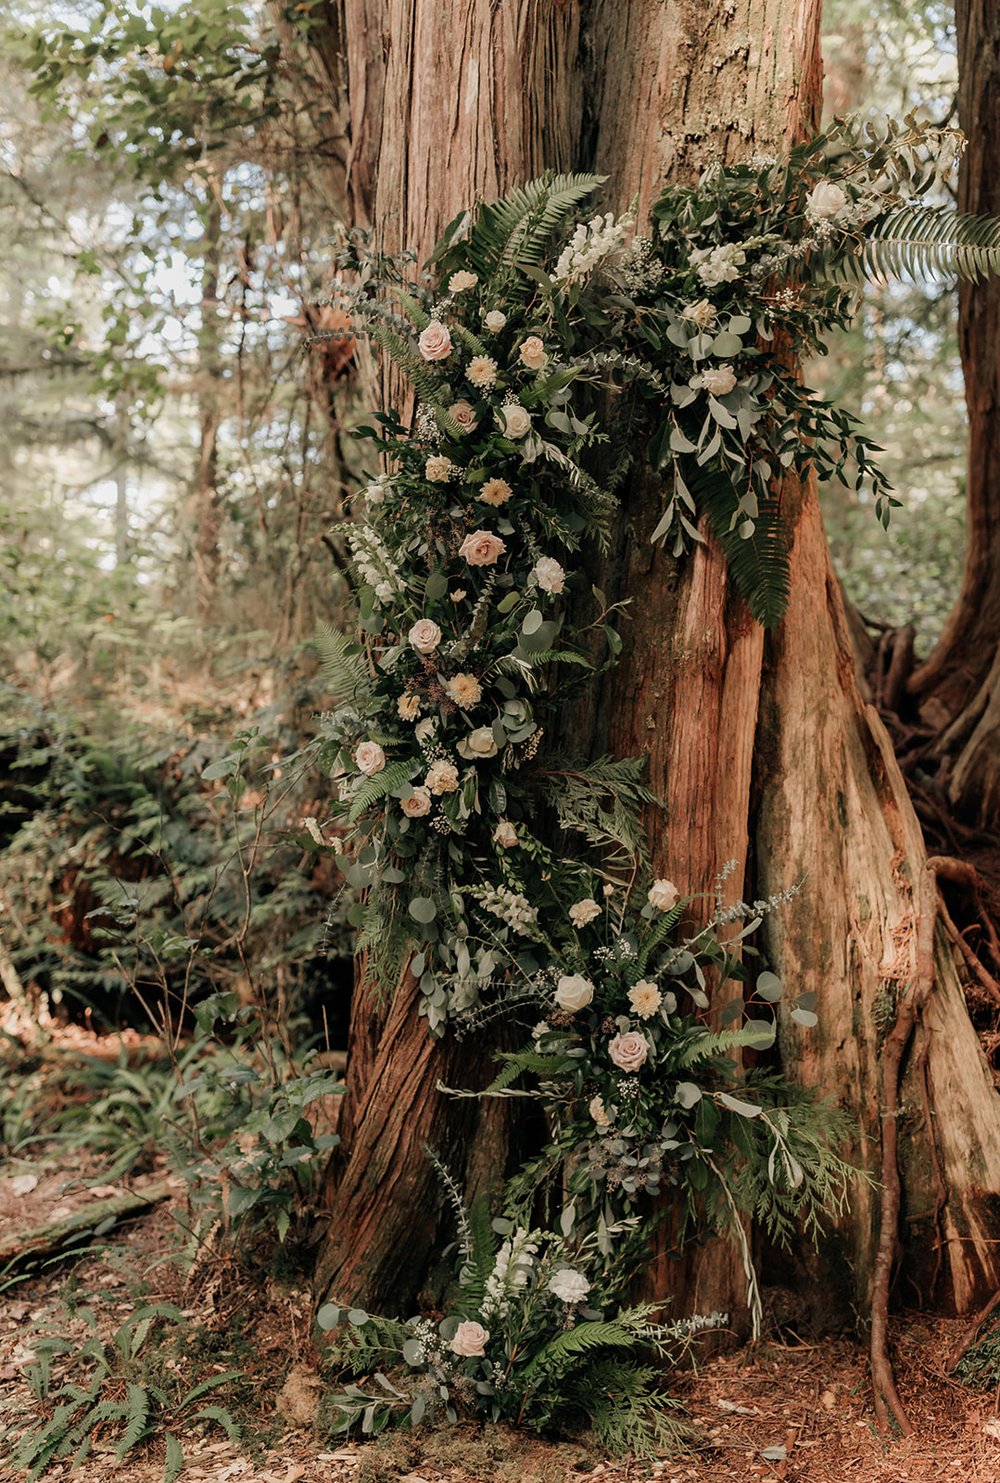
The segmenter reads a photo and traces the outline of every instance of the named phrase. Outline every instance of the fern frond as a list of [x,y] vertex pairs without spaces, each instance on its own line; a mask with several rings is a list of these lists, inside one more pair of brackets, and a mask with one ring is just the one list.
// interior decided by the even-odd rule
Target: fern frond
[[382,324],[373,324],[369,331],[370,338],[376,342],[404,374],[420,397],[431,402],[438,402],[443,384],[440,379],[401,336]]
[[143,1386],[129,1382],[127,1389],[127,1408],[126,1428],[116,1450],[116,1457],[119,1462],[123,1461],[128,1453],[141,1439],[146,1430],[149,1417],[151,1402],[149,1391]]
[[369,679],[359,647],[351,636],[323,621],[318,621],[311,644],[317,655],[322,676],[339,702],[354,699],[369,686]]
[[630,1451],[640,1458],[658,1458],[670,1453],[693,1435],[692,1429],[677,1413],[682,1410],[681,1403],[662,1389],[662,1377],[655,1369],[611,1356],[588,1367],[584,1374],[573,1378],[567,1397],[568,1403],[588,1417],[598,1438],[617,1457]]
[[891,277],[923,281],[963,279],[974,282],[1000,273],[1000,219],[972,216],[944,207],[917,205],[902,208],[872,222],[864,229],[865,241],[858,251],[835,262],[826,275],[860,283],[867,281],[886,283]]
[[383,771],[367,779],[354,798],[349,811],[349,820],[354,823],[369,807],[387,794],[409,782],[414,770],[414,762],[397,761],[388,765]]
[[185,1466],[185,1459],[181,1444],[175,1435],[168,1432],[165,1436],[166,1447],[165,1468],[163,1483],[175,1483]]
[[524,1367],[523,1376],[525,1388],[540,1378],[543,1372],[565,1373],[582,1357],[593,1351],[605,1348],[619,1348],[632,1349],[637,1343],[637,1336],[619,1322],[603,1320],[585,1320],[558,1334],[541,1347]]
[[481,206],[474,220],[463,255],[481,278],[491,278],[503,268],[517,271],[526,267],[537,267],[557,230],[566,223],[578,204],[594,192],[607,178],[588,174],[545,174],[512,191],[499,201]]
[[740,501],[737,490],[723,471],[691,462],[683,466],[683,476],[700,512],[704,515],[713,534],[721,546],[736,589],[747,603],[755,619],[766,629],[776,626],[787,608],[790,586],[788,533],[781,511],[780,492],[769,492],[759,497],[753,533],[746,539],[732,523]]

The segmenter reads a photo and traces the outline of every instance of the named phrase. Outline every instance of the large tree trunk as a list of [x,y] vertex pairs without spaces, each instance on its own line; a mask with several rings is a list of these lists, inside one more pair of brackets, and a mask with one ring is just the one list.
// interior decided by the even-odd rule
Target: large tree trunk
[[[1000,808],[1000,280],[993,278],[982,284],[959,287],[959,334],[969,420],[967,495],[968,548],[962,591],[940,641],[927,662],[915,672],[910,686],[928,720],[942,731],[937,751],[945,760],[950,800],[962,817],[996,832]],[[994,216],[1000,215],[1000,9],[989,0],[956,0],[959,73],[958,118],[969,142],[960,173],[959,206],[962,210]]]
[[[877,1167],[881,1037],[917,974],[917,910],[924,865],[920,833],[881,725],[859,697],[842,601],[830,567],[814,485],[784,492],[794,536],[791,607],[782,628],[769,641],[749,617],[711,543],[678,565],[647,543],[659,509],[647,479],[627,489],[604,589],[634,599],[623,661],[587,716],[595,744],[648,755],[650,785],[669,800],[668,814],[650,818],[655,863],[685,891],[710,890],[724,862],[737,861],[728,889],[749,899],[802,882],[801,896],[771,919],[771,952],[792,993],[817,993],[822,1027],[811,1035],[788,1022],[782,1032],[787,1071],[849,1107],[866,1137],[851,1151],[868,1167]],[[819,100],[818,0],[736,0],[726,8],[672,0],[594,0],[576,33],[577,6],[392,0],[380,35],[372,0],[368,26],[360,4],[348,9],[348,49],[357,170],[377,187],[372,216],[389,248],[406,241],[424,252],[442,225],[478,192],[497,193],[548,165],[606,170],[615,203],[639,195],[641,217],[664,173],[692,174],[709,158],[778,148],[811,122]],[[475,1077],[476,1061],[460,1045],[430,1049],[407,983],[385,1019],[361,985],[352,1033],[345,1145],[319,1284],[333,1299],[408,1309],[434,1247],[437,1198],[420,1144],[453,1145],[481,1168],[482,1137],[498,1137],[487,1119],[474,1129],[467,1107],[440,1101],[433,1082]],[[924,1022],[923,1074],[904,1098],[905,1216],[929,1253],[939,1233],[937,1296],[963,1310],[1000,1278],[988,1192],[1000,1190],[1000,1108],[965,1011],[951,958],[940,953],[937,986]],[[742,1287],[734,1257],[713,1246],[692,1266],[670,1261],[666,1243],[654,1264],[653,1283],[690,1310],[736,1307]],[[843,1308],[870,1292],[877,1234],[877,1198],[861,1183],[826,1257],[843,1274]],[[934,1117],[920,1117],[923,1079],[939,1098]],[[927,1171],[940,1167],[949,1185],[944,1208]],[[914,1277],[928,1288],[930,1276],[918,1262]]]

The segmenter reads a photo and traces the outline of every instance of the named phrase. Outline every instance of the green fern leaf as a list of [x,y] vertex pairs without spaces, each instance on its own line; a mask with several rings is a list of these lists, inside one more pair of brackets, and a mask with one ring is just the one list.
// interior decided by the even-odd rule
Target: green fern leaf
[[790,589],[789,552],[788,536],[781,509],[780,492],[760,496],[753,534],[745,539],[732,524],[738,505],[738,493],[727,475],[719,470],[687,462],[682,471],[686,484],[722,549],[736,589],[747,603],[755,619],[765,628],[775,627],[785,613]]
[[462,255],[482,278],[491,278],[502,269],[514,271],[526,267],[537,267],[558,229],[565,225],[577,206],[597,189],[607,178],[588,174],[554,174],[549,173],[517,188],[500,200],[479,208]]
[[637,1342],[636,1334],[616,1321],[586,1320],[558,1334],[535,1353],[523,1371],[525,1388],[545,1371],[564,1373],[582,1356],[603,1348],[634,1348]]
[[122,1461],[133,1447],[140,1441],[146,1430],[150,1411],[150,1394],[145,1387],[131,1383],[127,1386],[127,1406],[126,1429],[116,1450],[117,1461]]
[[363,659],[354,641],[349,635],[325,622],[319,620],[311,643],[317,655],[323,677],[338,701],[354,700],[369,687],[369,679]]
[[409,782],[414,770],[414,762],[397,761],[388,765],[383,771],[368,779],[354,798],[348,815],[352,822],[356,821],[369,807],[387,794]]
[[974,282],[1000,273],[1000,220],[958,213],[947,207],[916,205],[902,208],[872,222],[865,229],[865,241],[858,251],[831,264],[826,270],[827,276],[858,282],[870,281],[884,283],[893,277],[921,281],[963,279]]
[[170,1432],[165,1434],[166,1448],[165,1469],[163,1483],[175,1483],[183,1470],[185,1463],[183,1450],[180,1441]]

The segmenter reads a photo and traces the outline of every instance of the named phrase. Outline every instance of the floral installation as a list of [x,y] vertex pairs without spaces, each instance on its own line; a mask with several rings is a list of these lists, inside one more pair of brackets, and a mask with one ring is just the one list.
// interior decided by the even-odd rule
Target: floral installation
[[453,1296],[444,1318],[415,1317],[404,1323],[326,1304],[318,1315],[319,1326],[331,1333],[326,1366],[360,1380],[375,1375],[375,1386],[344,1382],[332,1393],[333,1431],[375,1435],[387,1426],[479,1419],[578,1435],[581,1425],[591,1424],[601,1442],[614,1452],[652,1458],[674,1447],[689,1432],[676,1400],[663,1388],[664,1363],[676,1363],[699,1331],[724,1326],[728,1315],[715,1313],[667,1324],[657,1320],[663,1305],[627,1302],[627,1288],[644,1261],[645,1234],[636,1218],[624,1219],[598,1234],[578,1229],[568,1219],[560,1232],[527,1226],[519,1217],[490,1220],[481,1208],[467,1213],[446,1170],[438,1167],[458,1217],[460,1267]]
[[[609,1446],[651,1455],[676,1429],[655,1373],[627,1352],[669,1348],[683,1337],[647,1307],[620,1306],[650,1236],[648,1199],[670,1189],[679,1243],[697,1226],[728,1226],[741,1246],[755,1328],[761,1311],[743,1217],[783,1242],[841,1208],[852,1171],[835,1153],[844,1119],[766,1066],[783,985],[756,961],[753,937],[764,915],[789,897],[724,905],[721,876],[707,924],[696,929],[701,906],[650,867],[641,814],[656,805],[638,758],[575,759],[566,708],[619,657],[624,603],[611,603],[586,577],[590,555],[607,547],[622,484],[641,458],[663,493],[647,514],[647,538],[680,559],[693,543],[715,540],[754,619],[774,625],[787,605],[790,534],[780,486],[787,472],[868,485],[880,521],[896,502],[857,423],[804,385],[797,366],[856,311],[864,278],[893,272],[977,276],[1000,269],[1000,226],[922,204],[924,190],[952,167],[962,136],[912,118],[879,126],[846,118],[786,155],[708,168],[694,186],[667,186],[652,207],[650,235],[636,235],[633,213],[575,218],[601,179],[552,174],[455,218],[426,267],[373,253],[359,231],[343,244],[338,300],[410,384],[402,405],[359,430],[383,461],[360,495],[360,516],[341,528],[358,593],[358,638],[324,628],[316,642],[337,706],[323,721],[318,746],[338,789],[330,824],[339,832],[338,863],[359,897],[351,912],[369,981],[386,993],[413,983],[431,1034],[468,1033],[501,1016],[534,1028],[487,1091],[453,1089],[453,1096],[532,1096],[544,1112],[546,1142],[510,1183],[500,1223],[466,1215],[449,1175],[439,1172],[458,1215],[463,1263],[448,1313],[404,1323],[325,1305],[319,1325],[340,1331],[332,1357],[354,1377],[375,1375],[379,1391],[348,1384],[336,1399],[342,1425],[370,1434],[392,1421],[477,1415],[541,1427],[590,1420]],[[790,1024],[815,1025],[814,1001],[802,994],[785,1011]],[[536,1225],[540,1208],[560,1232]]]
[[355,232],[340,254],[353,321],[407,375],[415,400],[406,420],[391,410],[360,431],[384,457],[384,469],[363,490],[363,518],[344,527],[359,593],[360,642],[326,630],[320,647],[340,703],[323,725],[322,748],[340,789],[335,811],[346,827],[341,867],[366,898],[353,913],[374,982],[390,991],[409,960],[431,1033],[440,1034],[500,994],[561,962],[584,900],[579,883],[596,869],[619,881],[609,860],[641,849],[637,813],[652,802],[635,758],[568,763],[559,725],[570,703],[619,654],[622,604],[611,604],[584,577],[584,549],[605,543],[620,485],[643,446],[666,491],[663,510],[650,513],[649,538],[674,552],[714,534],[751,609],[763,623],[779,618],[787,591],[787,548],[779,481],[786,468],[871,483],[880,519],[893,502],[867,443],[848,414],[820,400],[800,381],[795,362],[852,314],[863,264],[945,267],[984,271],[995,255],[984,226],[953,216],[950,238],[932,209],[912,204],[954,158],[961,136],[911,120],[879,130],[845,119],[786,157],[708,169],[694,187],[667,187],[653,208],[653,236],[635,237],[631,213],[573,224],[576,209],[601,183],[593,176],[548,176],[451,224],[425,273],[414,274],[411,259],[375,257]]

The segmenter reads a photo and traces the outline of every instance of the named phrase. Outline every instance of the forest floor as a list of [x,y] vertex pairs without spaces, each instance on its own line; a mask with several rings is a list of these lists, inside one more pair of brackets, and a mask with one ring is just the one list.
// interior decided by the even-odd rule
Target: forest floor
[[[974,1392],[945,1374],[943,1360],[964,1322],[903,1315],[894,1319],[896,1377],[915,1432],[905,1439],[885,1442],[876,1430],[864,1346],[846,1337],[807,1342],[787,1328],[751,1349],[718,1356],[675,1382],[698,1439],[691,1449],[656,1464],[612,1461],[587,1439],[551,1444],[502,1428],[454,1428],[421,1434],[395,1432],[359,1447],[345,1443],[325,1426],[320,1356],[313,1345],[310,1292],[292,1266],[280,1277],[238,1261],[222,1243],[208,1243],[193,1264],[180,1256],[188,1241],[186,1188],[178,1179],[158,1203],[128,1222],[97,1230],[80,1252],[43,1260],[30,1273],[0,1265],[0,1480],[25,1479],[12,1460],[18,1437],[52,1417],[54,1392],[67,1380],[79,1383],[95,1371],[78,1353],[96,1333],[112,1358],[102,1397],[123,1400],[129,1383],[161,1388],[166,1408],[154,1439],[116,1460],[121,1422],[96,1428],[92,1452],[73,1471],[63,1462],[39,1476],[72,1483],[161,1483],[164,1477],[164,1430],[176,1431],[185,1451],[180,1483],[511,1483],[637,1483],[641,1478],[683,1483],[1000,1483],[1000,1394]],[[121,1184],[104,1184],[96,1155],[38,1142],[0,1166],[0,1253],[22,1232],[164,1177],[156,1167]],[[173,1306],[147,1325],[133,1358],[122,1358],[113,1335],[137,1336],[136,1314],[151,1303]],[[235,1441],[215,1422],[205,1433],[190,1413],[211,1402],[241,1429]],[[182,1415],[177,1404],[190,1387],[227,1372],[238,1372]],[[49,1400],[37,1401],[38,1354],[54,1341],[66,1351],[52,1355]],[[763,1455],[784,1447],[781,1462]]]

